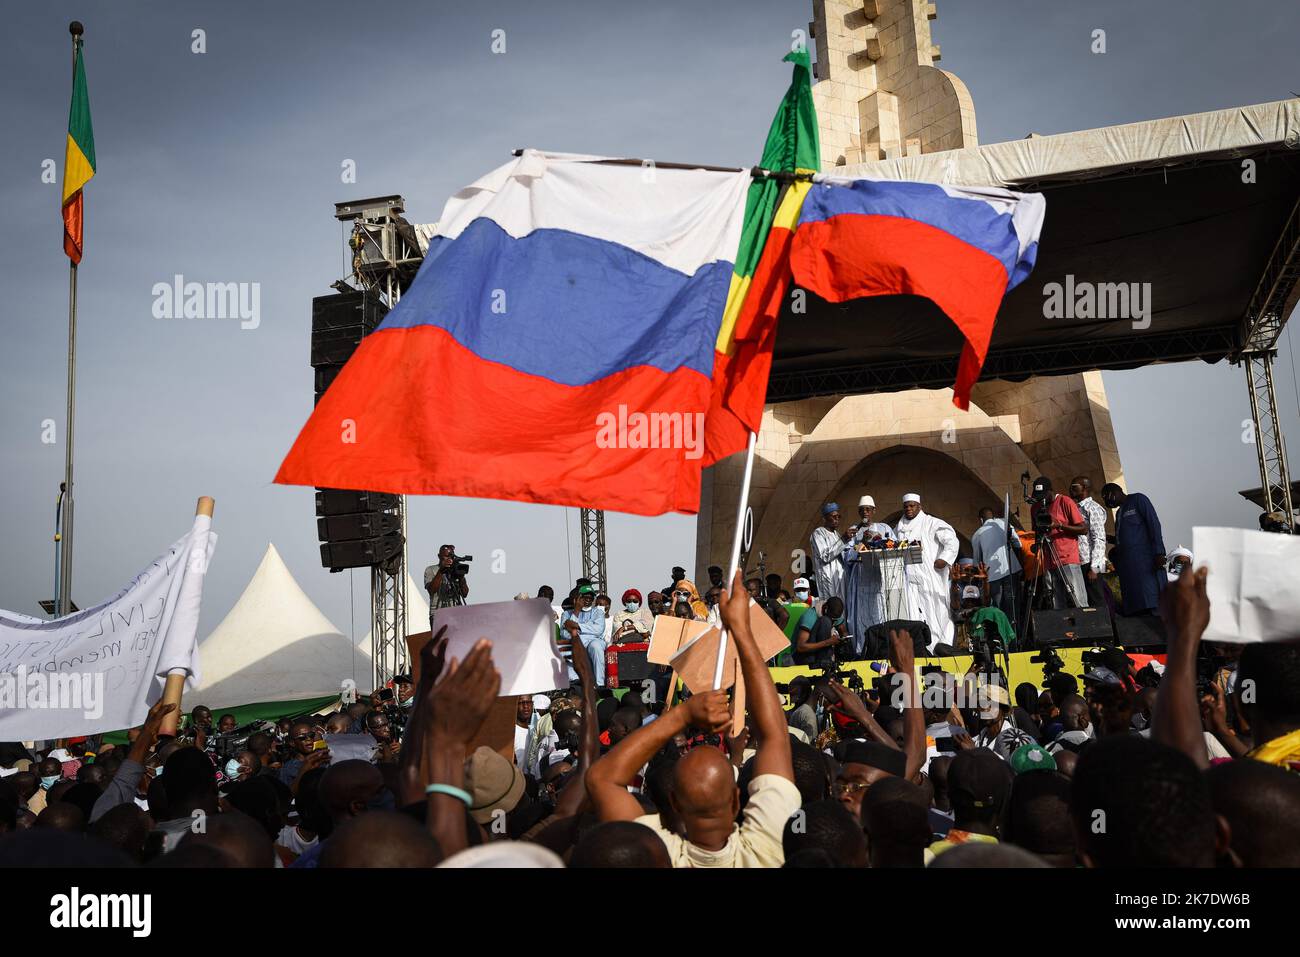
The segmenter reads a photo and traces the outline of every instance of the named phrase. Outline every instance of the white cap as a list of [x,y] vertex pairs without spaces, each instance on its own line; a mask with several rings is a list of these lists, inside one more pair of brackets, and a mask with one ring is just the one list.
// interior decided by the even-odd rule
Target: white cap
[[915,493],[906,493],[901,500],[904,504],[914,502],[919,504],[921,500],[919,494]]
[[548,711],[551,705],[551,700],[547,695],[541,694],[535,694],[533,697],[533,706],[535,711],[543,712]]
[[962,601],[969,598],[978,599],[982,596],[980,590],[977,586],[968,585],[963,587],[961,595]]
[[860,498],[858,505],[860,508],[866,506],[872,507],[874,508],[876,504],[873,497],[869,495],[865,495]]
[[808,578],[798,578],[793,581],[792,590],[796,591],[801,589],[806,590],[810,590],[810,584]]

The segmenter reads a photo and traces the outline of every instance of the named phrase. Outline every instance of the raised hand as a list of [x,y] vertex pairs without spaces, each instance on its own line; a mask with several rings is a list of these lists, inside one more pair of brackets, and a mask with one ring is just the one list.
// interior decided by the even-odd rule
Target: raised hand
[[467,745],[478,731],[500,690],[501,676],[494,666],[491,655],[491,643],[486,639],[480,639],[459,666],[453,659],[447,674],[431,691],[430,698],[432,706],[431,729],[434,736]]
[[689,724],[707,733],[720,732],[730,727],[732,722],[728,697],[725,691],[717,690],[694,695],[683,704]]

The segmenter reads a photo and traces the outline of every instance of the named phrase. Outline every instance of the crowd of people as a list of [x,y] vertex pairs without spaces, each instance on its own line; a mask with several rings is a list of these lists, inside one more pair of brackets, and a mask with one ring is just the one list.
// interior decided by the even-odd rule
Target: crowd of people
[[[241,725],[237,716],[193,706],[176,735],[161,734],[176,705],[158,702],[121,745],[94,738],[0,747],[0,865],[109,864],[157,867],[656,867],[1275,866],[1300,864],[1300,643],[1274,643],[1215,650],[1200,646],[1209,615],[1205,571],[1184,570],[1160,591],[1169,644],[1166,662],[1139,667],[1120,649],[1105,651],[1079,680],[1045,658],[1043,683],[1011,687],[987,659],[964,676],[916,666],[923,647],[908,628],[889,628],[875,681],[855,684],[825,653],[846,612],[838,594],[814,599],[810,581],[796,580],[786,603],[779,582],[738,576],[728,589],[715,568],[703,596],[678,567],[670,585],[647,593],[628,588],[619,607],[582,579],[556,608],[557,641],[573,673],[571,687],[516,698],[513,749],[474,744],[502,688],[488,634],[460,661],[448,661],[441,632],[422,648],[415,681],[404,674],[373,694],[318,713]],[[733,690],[691,692],[655,679],[606,687],[604,649],[646,640],[659,614],[721,623],[734,643],[745,694],[739,715]],[[812,667],[778,685],[753,636],[753,615],[769,615],[793,637],[787,653]],[[901,541],[915,540],[924,513],[914,509],[897,531]],[[824,562],[817,571],[826,592],[835,586]]]

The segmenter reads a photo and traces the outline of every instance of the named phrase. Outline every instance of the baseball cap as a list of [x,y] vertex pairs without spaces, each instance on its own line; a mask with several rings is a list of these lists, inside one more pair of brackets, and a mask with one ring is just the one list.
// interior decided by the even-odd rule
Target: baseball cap
[[1100,686],[1110,685],[1119,687],[1123,684],[1122,680],[1114,671],[1104,666],[1097,666],[1082,676],[1084,683],[1089,685]]
[[977,586],[967,585],[962,588],[961,596],[962,600],[973,599],[978,600],[981,596],[980,590]]
[[981,690],[985,693],[992,702],[1003,706],[1010,707],[1011,702],[1009,693],[1006,687],[998,683],[992,682],[987,682],[980,685]]
[[583,585],[578,588],[578,594],[595,594],[595,590],[593,586],[589,585]]
[[798,578],[793,581],[792,590],[809,589],[810,585],[808,578]]
[[963,798],[975,807],[984,808],[1002,807],[1009,793],[1011,773],[1005,761],[988,748],[978,748],[959,752],[954,757],[948,772],[948,790],[953,799]]
[[1043,770],[1048,771],[1057,771],[1057,765],[1051,753],[1037,743],[1026,743],[1012,753],[1009,763],[1013,772],[1018,775],[1026,772]]
[[491,823],[495,811],[509,812],[517,805],[525,790],[525,779],[519,768],[488,746],[480,746],[471,756],[466,769],[466,787],[472,798],[470,809],[471,816],[479,824]]

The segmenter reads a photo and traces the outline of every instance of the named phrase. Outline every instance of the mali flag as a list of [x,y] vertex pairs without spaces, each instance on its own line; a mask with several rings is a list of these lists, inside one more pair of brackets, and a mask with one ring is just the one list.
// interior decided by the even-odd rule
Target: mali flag
[[[771,179],[757,179],[749,188],[742,235],[723,318],[716,343],[712,398],[705,426],[704,466],[746,447],[749,432],[758,432],[765,400],[779,313],[790,277],[789,254],[801,207],[812,183],[806,180],[784,183]],[[761,162],[764,169],[789,173],[816,173],[820,167],[818,124],[812,97],[809,54],[806,49],[794,50],[783,59],[794,64],[792,80],[770,127]]]
[[82,256],[83,226],[83,187],[96,173],[96,164],[88,94],[80,41],[78,41],[75,56],[72,96],[65,156],[64,179],[62,198],[62,214],[64,226],[64,250],[74,265],[80,263]]

